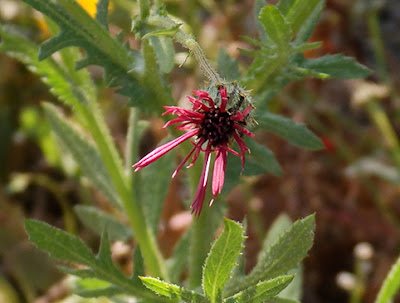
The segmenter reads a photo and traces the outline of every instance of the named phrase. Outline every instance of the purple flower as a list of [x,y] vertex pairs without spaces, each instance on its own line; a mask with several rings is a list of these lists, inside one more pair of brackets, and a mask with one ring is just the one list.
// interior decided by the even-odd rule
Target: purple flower
[[[186,140],[193,138],[193,148],[172,174],[173,179],[183,166],[191,157],[190,167],[194,164],[201,152],[205,152],[205,155],[201,177],[195,195],[194,200],[191,206],[192,212],[199,216],[201,212],[206,192],[212,152],[216,152],[213,169],[212,188],[213,197],[209,204],[211,206],[215,198],[222,190],[224,183],[228,152],[240,157],[242,161],[242,170],[245,162],[245,152],[249,150],[242,138],[244,134],[250,137],[254,137],[254,134],[245,128],[252,105],[250,105],[242,112],[233,108],[226,109],[229,99],[226,88],[220,84],[219,89],[219,95],[220,101],[218,105],[210,96],[208,92],[204,91],[193,91],[198,98],[188,97],[189,101],[193,104],[192,110],[188,110],[177,106],[164,106],[166,110],[163,115],[170,113],[178,117],[167,122],[163,127],[164,128],[174,124],[179,124],[175,129],[186,131],[186,133],[175,139],[165,144],[158,147],[134,164],[135,172],[145,167],[159,158]],[[240,151],[238,152],[229,147],[234,140],[237,143]]]

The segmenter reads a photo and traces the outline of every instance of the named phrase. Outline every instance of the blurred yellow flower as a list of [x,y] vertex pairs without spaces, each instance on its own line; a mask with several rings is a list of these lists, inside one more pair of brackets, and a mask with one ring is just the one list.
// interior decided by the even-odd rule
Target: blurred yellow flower
[[93,17],[94,17],[96,13],[96,7],[98,0],[75,0]]

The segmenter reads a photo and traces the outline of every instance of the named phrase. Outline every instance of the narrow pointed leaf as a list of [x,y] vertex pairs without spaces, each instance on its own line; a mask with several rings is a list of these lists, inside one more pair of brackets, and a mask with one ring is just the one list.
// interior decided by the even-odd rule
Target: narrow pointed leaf
[[262,128],[274,133],[279,136],[288,140],[292,144],[309,149],[320,149],[324,147],[320,139],[315,135],[303,124],[297,123],[292,120],[272,113],[265,112],[260,116],[256,118],[258,122]]
[[63,117],[61,115],[53,105],[48,104],[44,104],[44,109],[52,128],[58,138],[62,143],[64,147],[68,149],[73,156],[74,160],[78,163],[86,177],[100,190],[105,194],[114,205],[118,207],[120,205],[119,198],[114,187],[113,186],[109,175],[102,160],[100,155],[95,147],[92,145],[77,132],[76,128],[71,125],[70,122]]
[[310,38],[313,31],[317,24],[320,17],[320,15],[325,5],[325,0],[320,0],[314,8],[310,13],[308,17],[300,27],[295,39],[295,44],[304,43]]
[[51,257],[61,261],[74,262],[90,266],[95,263],[95,257],[87,246],[77,237],[57,228],[51,226],[43,222],[35,220],[27,219],[25,222],[25,227],[31,241],[40,249],[49,253]]
[[150,36],[149,40],[154,50],[157,57],[157,61],[161,72],[164,73],[169,73],[173,69],[174,65],[174,58],[175,52],[173,44],[171,37],[161,36]]
[[292,274],[291,275],[283,276],[273,279],[266,281],[259,282],[255,285],[250,287],[245,290],[238,293],[224,300],[224,303],[234,303],[238,302],[243,303],[261,303],[266,302],[266,300],[276,296],[285,288],[289,285],[293,278]]
[[327,74],[334,78],[348,79],[355,78],[364,78],[372,72],[368,68],[359,63],[353,58],[345,56],[341,54],[337,54],[335,55],[327,55],[314,59],[309,60],[305,60],[301,63],[300,67],[312,70],[316,72],[323,73]]
[[315,9],[320,3],[325,0],[306,0],[308,1],[300,0],[295,0],[293,4],[290,7],[285,15],[286,19],[291,25],[293,33],[297,33],[300,28],[305,22],[313,13]]
[[375,303],[386,303],[391,302],[391,301],[400,288],[400,258],[399,258],[394,265],[393,265],[385,279],[376,299]]
[[262,280],[267,280],[286,273],[297,266],[302,259],[307,256],[307,252],[311,247],[313,242],[315,225],[315,219],[313,214],[304,219],[299,220],[292,224],[290,228],[284,233],[280,237],[265,253],[263,258],[260,259],[250,274],[245,277],[242,281],[237,283],[237,285],[226,289],[226,295],[232,295],[253,285]]
[[80,205],[78,205],[73,208],[83,224],[97,234],[101,235],[106,228],[111,240],[120,240],[125,241],[132,237],[132,230],[118,221],[116,218],[104,212],[96,207]]
[[213,302],[222,296],[223,287],[229,278],[233,267],[243,245],[244,238],[243,233],[243,227],[239,224],[231,220],[225,219],[224,229],[219,238],[215,241],[207,258],[204,266],[202,283],[203,289],[208,298],[210,298]]
[[173,299],[179,299],[191,303],[191,302],[196,303],[206,303],[210,301],[207,298],[200,294],[190,290],[185,289],[177,285],[168,283],[155,278],[149,277],[140,277],[141,280],[146,287],[158,294]]
[[286,49],[290,40],[292,36],[292,32],[291,25],[287,22],[285,18],[276,6],[269,5],[264,7],[260,12],[259,19],[263,25],[268,36],[280,49]]

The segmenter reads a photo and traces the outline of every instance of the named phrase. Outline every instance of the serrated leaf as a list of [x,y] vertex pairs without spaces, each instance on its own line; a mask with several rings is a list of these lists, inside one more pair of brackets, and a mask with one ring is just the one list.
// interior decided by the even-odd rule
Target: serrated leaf
[[324,73],[329,75],[334,78],[348,79],[355,78],[364,78],[372,72],[366,67],[357,62],[354,58],[348,57],[341,54],[337,54],[335,55],[327,55],[315,59],[307,60],[305,59],[300,65],[300,67],[314,71],[320,73]]
[[288,45],[292,36],[292,32],[291,25],[287,22],[285,18],[276,6],[269,5],[264,7],[261,11],[259,17],[260,22],[262,23],[269,38],[278,46],[279,50],[284,50],[288,48]]
[[207,298],[200,294],[190,290],[185,289],[177,285],[168,283],[155,278],[149,277],[140,277],[141,280],[146,287],[158,294],[173,299],[179,299],[191,303],[191,302],[196,303],[205,303],[210,301]]
[[218,69],[220,73],[220,75],[228,81],[231,81],[240,79],[241,77],[237,60],[234,60],[236,59],[230,57],[226,51],[225,48],[221,48],[218,55]]
[[152,36],[148,38],[155,52],[157,57],[157,61],[161,72],[164,73],[169,73],[173,69],[174,65],[174,58],[175,52],[172,40],[172,38],[164,36]]
[[320,149],[324,147],[320,139],[315,135],[303,124],[297,123],[292,120],[272,113],[264,112],[262,115],[257,117],[257,120],[261,128],[269,131],[274,133],[279,136],[288,140],[292,144],[309,149]]
[[58,138],[67,149],[69,150],[87,178],[100,190],[104,193],[115,206],[119,207],[120,203],[119,197],[111,182],[110,177],[96,148],[80,135],[67,119],[61,116],[53,105],[46,103],[44,107],[45,112],[53,130]]
[[266,254],[268,253],[270,246],[279,240],[280,235],[290,228],[290,227],[292,223],[288,215],[284,214],[280,214],[274,221],[268,231],[263,241],[262,248],[260,251],[258,258],[258,262],[259,262],[267,257]]
[[292,280],[294,276],[290,275],[283,276],[273,279],[260,282],[255,285],[250,287],[245,290],[238,293],[228,298],[223,301],[225,303],[260,303],[267,302],[266,300],[276,296],[284,289],[287,287]]
[[[144,79],[143,75],[146,71],[141,63],[136,60],[139,56],[135,56],[135,52],[131,51],[123,45],[116,39],[112,38],[105,28],[87,14],[83,8],[73,0],[60,0],[56,3],[45,0],[22,0],[55,21],[60,29],[57,35],[42,43],[39,53],[39,60],[47,58],[55,52],[63,48],[71,46],[75,46],[83,48],[86,54],[86,58],[77,63],[77,68],[82,68],[92,64],[100,65],[104,68],[106,80],[109,86],[122,88],[118,92],[131,98],[131,106],[139,106],[144,110],[148,110],[152,107],[158,109],[157,104],[168,104],[171,98],[169,94],[165,89],[159,90],[159,86],[155,86],[148,79]],[[147,102],[150,100],[154,100],[154,102]]]
[[290,270],[296,267],[299,262],[306,256],[309,249],[311,248],[313,241],[315,225],[315,218],[313,214],[304,219],[296,221],[272,246],[270,246],[264,258],[260,259],[250,274],[245,277],[242,281],[238,282],[236,286],[231,287],[226,290],[226,295],[232,295],[255,284],[259,281],[274,278],[280,275],[285,274]]
[[[141,177],[139,191],[140,189],[140,198],[143,203],[143,208],[145,215],[147,221],[155,234],[157,235],[159,219],[164,205],[164,201],[168,191],[169,185],[171,181],[171,175],[175,166],[175,151],[171,151],[150,165],[144,170],[142,170],[140,177]],[[154,176],[157,176],[157,182],[154,182]]]
[[27,219],[25,221],[25,227],[30,239],[38,248],[47,252],[54,258],[61,261],[74,262],[90,266],[95,263],[95,257],[87,246],[77,237],[67,233],[64,231],[37,220]]
[[239,224],[229,219],[225,219],[223,232],[214,243],[206,260],[203,271],[202,286],[204,291],[208,298],[210,298],[212,302],[216,302],[222,295],[223,288],[229,277],[236,260],[243,245],[244,238],[243,233],[243,227]]
[[300,301],[303,296],[303,267],[301,263],[300,263],[297,268],[294,269],[289,271],[288,274],[290,274],[294,276],[294,278],[290,284],[284,289],[282,291],[279,296],[282,298]]
[[385,279],[379,292],[377,296],[376,303],[386,303],[391,302],[391,301],[400,288],[400,258],[399,258],[394,265],[393,265]]
[[188,258],[190,250],[191,231],[189,228],[182,237],[175,248],[172,258],[167,260],[167,266],[169,273],[170,280],[173,282],[179,282],[179,279],[183,271],[186,267],[188,263]]
[[96,276],[95,272],[91,269],[80,269],[63,266],[62,265],[58,265],[57,267],[61,272],[85,279],[88,278],[95,278]]
[[58,64],[51,58],[44,61],[38,61],[38,47],[34,44],[11,28],[9,27],[0,25],[0,34],[2,42],[0,45],[0,52],[3,52],[12,57],[17,59],[27,65],[31,71],[41,76],[42,80],[51,87],[51,92],[57,96],[67,104],[76,108],[81,102],[86,103],[93,93],[93,86],[89,84],[90,82],[87,75],[84,71],[77,72],[71,75],[61,68],[60,64]]
[[120,240],[125,241],[132,237],[132,230],[126,226],[122,224],[114,217],[102,211],[96,207],[80,205],[78,205],[73,208],[83,224],[97,234],[101,235],[106,228],[111,240]]

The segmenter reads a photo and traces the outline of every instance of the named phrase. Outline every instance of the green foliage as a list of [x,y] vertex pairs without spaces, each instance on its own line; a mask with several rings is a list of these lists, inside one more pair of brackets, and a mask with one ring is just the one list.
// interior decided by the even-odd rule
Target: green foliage
[[125,241],[132,237],[132,230],[118,221],[114,216],[108,214],[93,206],[88,206],[78,205],[73,208],[83,224],[94,232],[100,235],[107,229],[110,239],[115,240],[120,240]]
[[321,149],[323,145],[319,138],[314,135],[304,124],[297,123],[292,120],[268,112],[264,112],[262,116],[258,116],[257,119],[258,122],[262,128],[272,132],[286,139],[291,143],[295,145],[309,149]]
[[394,265],[393,265],[385,279],[377,296],[376,303],[385,303],[392,302],[393,298],[400,288],[400,258],[399,258]]
[[44,104],[44,109],[52,128],[58,138],[65,148],[67,148],[73,156],[74,160],[77,162],[84,173],[93,184],[104,193],[115,206],[120,207],[120,202],[119,197],[115,189],[112,184],[110,177],[102,161],[101,157],[96,148],[80,135],[75,126],[73,126],[71,122],[62,117],[55,107],[50,104]]
[[168,283],[155,278],[147,277],[140,277],[141,280],[146,287],[159,294],[167,297],[173,299],[177,299],[184,300],[184,302],[202,303],[211,302],[207,298],[200,294],[190,290],[188,290],[177,285]]
[[239,69],[238,62],[233,58],[229,56],[224,48],[221,48],[218,55],[218,68],[221,75],[223,77],[228,81],[233,81],[237,80],[241,78],[241,75]]
[[312,245],[315,226],[314,214],[304,219],[295,222],[286,232],[281,235],[279,239],[267,248],[250,274],[240,281],[230,285],[225,291],[226,295],[232,295],[247,288],[261,280],[267,280],[286,273],[290,270],[296,267],[299,262],[306,256],[308,251]]
[[132,278],[126,277],[113,263],[111,257],[110,244],[107,232],[103,233],[98,254],[95,257],[88,247],[77,237],[39,221],[27,219],[25,222],[25,227],[30,239],[38,248],[47,252],[54,258],[61,261],[72,262],[87,266],[89,268],[81,270],[65,267],[65,271],[86,279],[99,279],[111,283],[110,287],[104,286],[107,284],[101,283],[99,288],[89,288],[86,293],[81,289],[79,290],[87,296],[92,295],[96,296],[100,293],[125,293],[144,298],[151,298],[158,302],[163,302],[146,290],[143,286],[133,282]]
[[244,239],[242,226],[241,226],[233,221],[225,219],[223,231],[219,238],[215,241],[205,262],[203,273],[202,285],[205,293],[211,300],[211,302],[218,302],[221,298],[223,288],[230,275],[232,269],[242,247]]
[[[146,109],[152,108],[157,111],[161,105],[167,103],[171,100],[170,96],[165,89],[158,91],[161,84],[154,86],[152,82],[145,86],[142,84],[158,78],[153,74],[152,80],[145,76],[147,69],[139,69],[140,66],[144,67],[143,60],[140,55],[129,50],[129,48],[121,43],[121,35],[117,36],[116,39],[112,38],[105,27],[89,16],[78,3],[72,0],[63,0],[56,3],[45,0],[24,0],[24,1],[56,22],[60,29],[57,35],[42,43],[39,52],[39,60],[43,60],[58,51],[66,47],[75,46],[83,48],[86,52],[86,58],[77,63],[78,69],[94,64],[102,66],[105,71],[105,78],[108,85],[113,87],[122,86],[120,93],[131,98],[133,105]],[[97,20],[104,22],[107,8],[107,1],[98,2],[100,7]],[[146,102],[151,99],[155,102]]]
[[286,288],[292,280],[294,276],[283,276],[273,279],[266,281],[260,282],[255,285],[248,288],[224,300],[224,302],[229,303],[261,303],[265,302],[279,294],[282,290]]
[[174,250],[173,256],[167,260],[167,265],[169,273],[170,278],[172,282],[178,282],[182,273],[186,267],[188,263],[188,258],[190,245],[191,235],[191,230],[189,229],[182,237],[176,246]]
[[[175,152],[171,151],[150,165],[144,170],[141,171],[140,176],[140,180],[138,180],[139,185],[138,187],[140,200],[142,201],[143,209],[147,220],[154,233],[157,233],[159,218],[163,208],[165,197],[166,197],[171,179],[171,175],[175,166]],[[157,177],[157,182],[154,181],[156,175]]]

